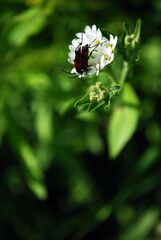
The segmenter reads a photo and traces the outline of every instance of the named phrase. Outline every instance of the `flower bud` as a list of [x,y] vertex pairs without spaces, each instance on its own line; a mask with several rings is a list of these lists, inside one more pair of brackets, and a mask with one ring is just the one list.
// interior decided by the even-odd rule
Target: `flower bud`
[[96,93],[95,92],[91,92],[89,95],[89,99],[91,103],[93,101],[96,100]]
[[92,85],[90,87],[90,91],[93,91],[95,87],[96,86]]
[[96,88],[100,88],[102,86],[102,82],[96,82],[95,86]]
[[105,96],[107,92],[104,90],[102,92],[101,90],[101,94],[104,96]]
[[139,39],[137,38],[135,38],[134,34],[132,34],[125,37],[125,46],[130,46],[134,49],[138,43],[139,41]]

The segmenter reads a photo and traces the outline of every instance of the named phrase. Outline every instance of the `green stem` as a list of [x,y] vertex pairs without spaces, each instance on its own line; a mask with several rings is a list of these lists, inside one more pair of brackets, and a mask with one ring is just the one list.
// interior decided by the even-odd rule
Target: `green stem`
[[119,80],[120,84],[123,84],[125,81],[127,77],[129,69],[129,65],[128,62],[124,61],[123,63],[123,67],[122,72],[120,78],[120,82]]

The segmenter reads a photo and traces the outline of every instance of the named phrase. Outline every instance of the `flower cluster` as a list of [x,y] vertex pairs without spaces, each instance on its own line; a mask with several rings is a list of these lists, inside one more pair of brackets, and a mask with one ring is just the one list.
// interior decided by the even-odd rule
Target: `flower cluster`
[[[82,47],[87,45],[88,47],[88,58],[86,62],[86,66],[83,65],[81,73],[77,71],[75,67],[72,69],[71,73],[74,73],[78,75],[78,77],[89,77],[89,78],[94,74],[98,75],[99,74],[99,70],[102,70],[105,66],[113,61],[114,57],[114,50],[116,46],[117,42],[117,37],[114,37],[111,33],[108,40],[106,37],[103,37],[101,32],[99,28],[97,29],[96,25],[91,26],[93,27],[86,26],[85,28],[85,32],[83,33],[78,33],[76,34],[77,38],[72,40],[72,44],[70,45],[69,46],[70,51],[68,55],[69,55],[69,59],[68,60],[71,64],[75,64],[76,50],[79,50],[80,47],[80,53],[81,55]],[[80,61],[82,61],[81,58]]]
[[90,91],[89,96],[90,102],[97,101],[98,103],[100,102],[106,97],[107,93],[107,92],[103,87],[101,82],[97,82],[95,85],[91,85],[90,87]]

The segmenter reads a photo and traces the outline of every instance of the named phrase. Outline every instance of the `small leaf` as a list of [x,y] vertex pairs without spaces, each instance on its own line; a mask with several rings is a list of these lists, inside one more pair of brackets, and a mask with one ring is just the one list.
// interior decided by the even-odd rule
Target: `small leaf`
[[108,132],[108,140],[109,154],[111,158],[116,158],[118,155],[122,150],[130,139],[134,133],[137,127],[137,124],[139,116],[139,112],[138,108],[139,100],[137,96],[132,87],[128,84],[124,86],[124,90],[122,96],[122,101],[124,104],[115,108],[111,116],[109,121]]
[[89,91],[87,94],[83,96],[80,100],[77,101],[74,105],[75,109],[77,107],[83,106],[81,105],[85,105],[85,106],[90,103],[89,96]]
[[90,104],[87,111],[91,112],[104,105],[105,103],[105,101],[103,101],[99,103],[98,102],[94,102]]
[[45,105],[45,104],[41,102],[37,102],[35,112],[36,113],[35,120],[35,129],[39,140],[43,143],[47,143],[49,144],[53,139],[53,124],[52,113],[52,109],[51,109]]
[[104,108],[105,111],[109,109],[110,107],[110,99],[107,104],[106,102],[106,104]]
[[139,160],[137,166],[136,164],[137,168],[138,173],[139,172],[143,172],[150,168],[159,158],[161,154],[161,150],[160,147],[153,145],[155,146],[148,147],[148,148],[143,154]]
[[149,235],[156,225],[159,219],[159,209],[157,208],[149,208],[149,209],[145,211],[141,214],[139,216],[138,220],[127,229],[126,230],[124,233],[122,233],[119,239],[120,240],[131,240],[146,239],[150,239],[146,236],[150,236]]
[[45,185],[43,185],[45,184],[41,182],[34,179],[31,179],[30,176],[27,180],[27,183],[30,188],[37,197],[41,200],[46,200],[48,196],[47,189]]
[[123,23],[123,26],[126,33],[126,35],[131,35],[132,33],[131,29],[129,24],[125,23]]
[[41,168],[39,160],[37,156],[30,145],[24,137],[22,133],[18,127],[9,118],[8,123],[8,132],[10,140],[15,151],[17,155],[23,170],[24,174],[24,176],[28,185],[33,192],[39,199],[44,200],[46,199],[48,195],[46,185],[45,187],[44,178],[44,174]]
[[136,23],[136,25],[134,33],[134,38],[138,41],[139,41],[141,29],[141,19],[138,19]]
[[110,98],[115,95],[118,95],[122,89],[123,88],[122,85],[113,85],[111,86],[109,92],[110,90]]

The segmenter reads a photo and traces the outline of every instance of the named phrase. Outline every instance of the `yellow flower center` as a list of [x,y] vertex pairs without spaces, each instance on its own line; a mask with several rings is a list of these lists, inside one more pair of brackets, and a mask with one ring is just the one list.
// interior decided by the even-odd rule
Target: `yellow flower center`
[[96,39],[93,44],[95,46],[101,43],[100,42],[98,39],[97,39]]
[[109,60],[110,58],[108,54],[105,54],[104,57],[105,60]]
[[106,47],[110,46],[112,49],[112,44],[108,43],[107,45],[106,43]]

